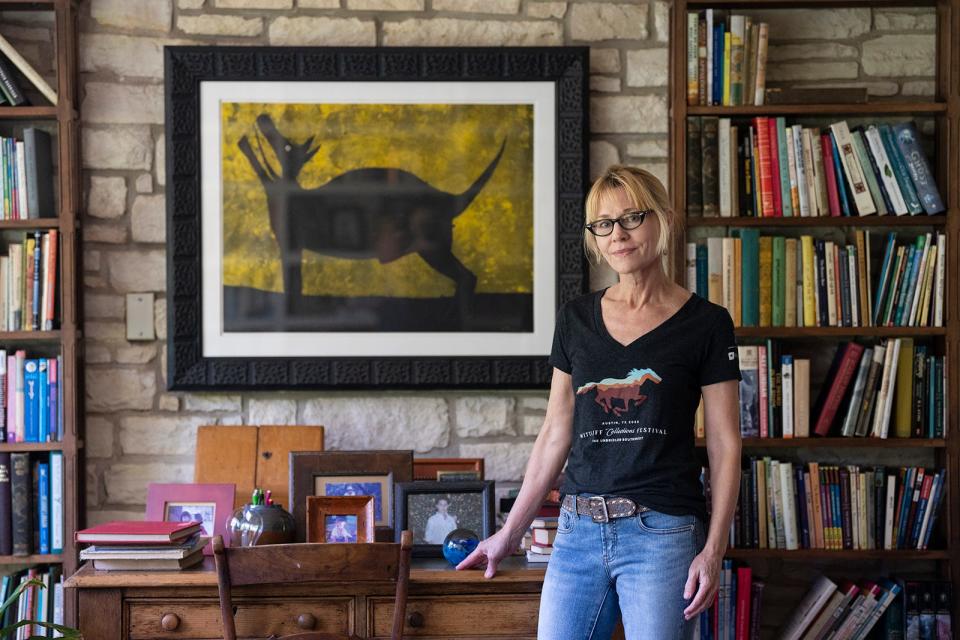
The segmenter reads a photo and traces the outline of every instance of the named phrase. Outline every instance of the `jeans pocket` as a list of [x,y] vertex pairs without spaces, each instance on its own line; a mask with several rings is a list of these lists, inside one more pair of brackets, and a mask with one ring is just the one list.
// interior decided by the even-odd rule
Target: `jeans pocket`
[[565,508],[561,508],[558,520],[557,534],[564,534],[571,533],[575,528],[578,518],[575,514]]
[[661,534],[673,534],[684,533],[693,531],[696,525],[697,518],[693,515],[673,515],[653,510],[649,510],[643,512],[636,516],[636,521],[640,530],[648,533]]

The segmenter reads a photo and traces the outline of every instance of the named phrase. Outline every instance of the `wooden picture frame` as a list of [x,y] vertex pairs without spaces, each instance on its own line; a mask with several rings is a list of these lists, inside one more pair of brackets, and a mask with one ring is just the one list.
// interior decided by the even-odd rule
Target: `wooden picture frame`
[[[586,291],[588,275],[582,244],[583,204],[588,184],[589,54],[588,47],[304,47],[174,46],[165,48],[168,275],[168,387],[177,390],[546,388],[553,373],[547,362],[557,309]],[[395,239],[408,233],[407,210],[403,210],[386,244],[349,222],[338,227],[353,244],[345,252],[341,235],[301,227],[296,197],[270,203],[278,185],[326,198],[325,184],[378,166],[398,170],[441,194],[458,194],[474,185],[489,199],[473,209],[476,230],[436,249],[430,245],[430,259],[411,271],[404,261],[420,244]],[[364,127],[356,135],[385,141],[391,156],[323,124],[337,119],[316,116],[329,108]],[[350,219],[368,229],[367,217],[377,214],[372,187],[359,190],[349,205],[361,212]],[[373,108],[382,116],[404,111],[392,121],[397,140],[375,128],[384,117],[367,117]],[[293,173],[322,169],[319,183],[305,188],[276,161]],[[429,116],[437,108],[470,111],[465,117]],[[387,280],[405,286],[395,294],[380,290]],[[505,236],[495,215],[478,215],[489,210],[507,218]],[[436,162],[437,149],[450,150],[450,162]],[[438,207],[434,212],[446,222],[454,209]],[[524,243],[521,250],[503,249],[504,240]],[[316,277],[330,267],[347,277]],[[482,135],[463,137],[458,122]],[[450,141],[474,140],[473,147],[461,149]],[[348,161],[343,167],[329,159],[331,153]],[[358,260],[372,249],[379,260]],[[308,210],[330,212],[334,205]]]
[[317,495],[317,482],[329,478],[338,483],[353,483],[364,478],[386,489],[386,496],[381,490],[380,501],[380,518],[376,528],[378,541],[392,540],[394,492],[397,482],[411,482],[413,471],[413,450],[381,450],[377,451],[353,451],[291,452],[289,456],[291,509],[296,525],[296,539],[300,542],[306,541],[306,497]]
[[370,543],[375,541],[374,496],[308,496],[306,500],[306,543]]
[[[204,525],[204,535],[211,537],[218,535],[223,536],[225,543],[229,544],[230,537],[226,529],[227,520],[234,511],[235,485],[226,483],[149,483],[147,489],[147,498],[145,519],[149,521],[182,521],[183,516],[194,520],[199,515]],[[204,548],[203,555],[212,555],[212,544],[207,544]],[[209,525],[211,531],[206,530]]]
[[[395,511],[394,524],[396,532],[411,530],[414,542],[413,555],[419,557],[442,557],[441,544],[446,534],[455,529],[464,528],[474,531],[482,540],[493,534],[495,528],[494,505],[495,481],[453,482],[425,481],[415,481],[407,483],[397,483],[394,504]],[[451,517],[455,518],[455,522],[444,523]],[[399,534],[395,534],[395,539],[399,541]],[[446,500],[446,505],[441,504],[441,500]],[[431,524],[435,517],[437,522]]]
[[439,472],[454,471],[458,472],[462,471],[479,472],[479,480],[484,480],[484,458],[414,458],[413,480],[434,481],[439,480]]

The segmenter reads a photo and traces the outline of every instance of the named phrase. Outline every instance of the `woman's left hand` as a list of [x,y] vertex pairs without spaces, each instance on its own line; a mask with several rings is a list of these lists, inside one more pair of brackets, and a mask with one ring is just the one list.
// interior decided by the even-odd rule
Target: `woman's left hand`
[[693,560],[688,571],[688,575],[683,594],[685,599],[694,598],[684,611],[684,616],[688,621],[712,604],[719,585],[719,575],[723,556],[715,556],[706,552],[700,552]]

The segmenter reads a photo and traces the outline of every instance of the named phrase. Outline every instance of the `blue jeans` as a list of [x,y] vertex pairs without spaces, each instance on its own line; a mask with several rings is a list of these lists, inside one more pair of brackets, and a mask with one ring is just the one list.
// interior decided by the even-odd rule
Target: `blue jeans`
[[694,632],[696,617],[686,622],[682,612],[693,598],[685,599],[683,593],[690,564],[705,544],[704,525],[696,515],[677,516],[653,511],[596,524],[589,515],[577,515],[564,508],[560,513],[558,531],[544,581],[539,613],[538,640],[609,640],[618,618],[622,616],[626,640],[689,640]]

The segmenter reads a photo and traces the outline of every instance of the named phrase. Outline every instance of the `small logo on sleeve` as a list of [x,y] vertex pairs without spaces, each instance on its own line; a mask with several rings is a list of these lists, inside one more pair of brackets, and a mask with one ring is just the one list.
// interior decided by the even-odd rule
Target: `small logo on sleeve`
[[728,360],[732,361],[736,360],[737,356],[737,350],[736,346],[731,346],[733,347],[728,347]]

